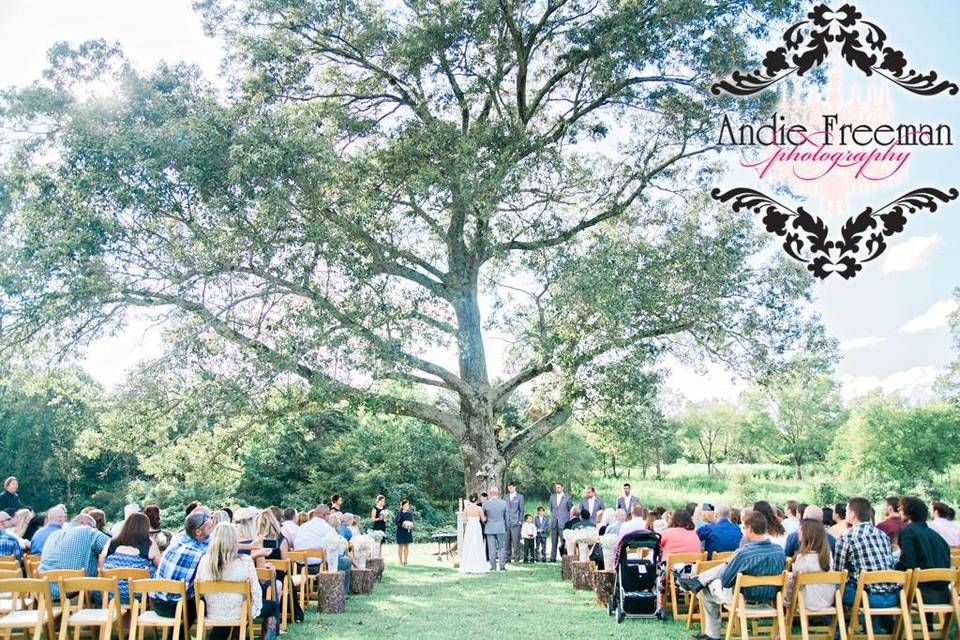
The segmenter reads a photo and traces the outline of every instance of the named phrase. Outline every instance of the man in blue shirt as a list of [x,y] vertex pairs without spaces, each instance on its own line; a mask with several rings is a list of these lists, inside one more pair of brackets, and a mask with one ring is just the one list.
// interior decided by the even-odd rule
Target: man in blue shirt
[[46,525],[35,532],[31,540],[31,553],[35,555],[42,555],[43,547],[48,537],[54,532],[62,529],[66,521],[67,514],[65,509],[61,504],[48,509],[46,516]]
[[22,563],[22,551],[18,539],[6,531],[7,526],[12,522],[8,512],[0,510],[0,557],[13,557]]
[[[694,593],[703,590],[703,605],[705,617],[705,633],[700,637],[704,640],[718,640],[721,636],[721,606],[732,602],[733,590],[738,574],[753,576],[773,576],[783,573],[785,566],[785,558],[782,548],[766,537],[767,526],[764,516],[755,511],[747,518],[746,529],[747,545],[737,551],[729,561],[694,577],[682,577],[678,579],[681,588]],[[744,589],[742,594],[747,603],[768,603],[776,597],[777,588],[764,586]]]
[[717,523],[704,525],[695,531],[703,544],[704,549],[708,555],[708,559],[712,557],[714,552],[726,552],[735,551],[739,548],[742,535],[740,528],[729,520],[730,514],[730,507],[721,503],[716,507]]
[[[207,550],[210,535],[213,528],[213,523],[208,510],[197,508],[186,517],[183,534],[176,536],[164,553],[156,573],[156,579],[177,580],[185,583],[187,598],[186,605],[189,626],[196,618],[196,611],[194,595],[194,584],[201,557]],[[150,594],[154,609],[159,616],[170,618],[174,617],[179,596],[159,592]]]

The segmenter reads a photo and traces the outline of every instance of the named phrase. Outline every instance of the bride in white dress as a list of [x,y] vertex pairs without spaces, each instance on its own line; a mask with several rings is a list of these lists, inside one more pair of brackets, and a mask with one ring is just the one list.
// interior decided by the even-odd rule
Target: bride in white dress
[[486,519],[482,507],[477,505],[478,497],[475,493],[470,495],[469,501],[463,509],[464,529],[462,539],[462,547],[460,551],[460,562],[459,573],[464,574],[482,574],[489,571],[489,563],[486,557],[484,538],[482,532],[481,523]]

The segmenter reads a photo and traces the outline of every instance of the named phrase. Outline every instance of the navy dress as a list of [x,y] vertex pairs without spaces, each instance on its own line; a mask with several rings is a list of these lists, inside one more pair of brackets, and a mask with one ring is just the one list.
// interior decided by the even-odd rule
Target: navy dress
[[412,531],[403,528],[402,523],[407,521],[412,522],[413,520],[413,514],[409,512],[401,512],[396,516],[397,532],[397,544],[412,544],[413,540]]

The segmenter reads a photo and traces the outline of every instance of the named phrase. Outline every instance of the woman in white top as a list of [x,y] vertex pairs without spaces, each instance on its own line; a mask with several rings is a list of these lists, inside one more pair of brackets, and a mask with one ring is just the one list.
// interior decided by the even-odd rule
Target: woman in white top
[[[251,617],[263,620],[261,636],[265,640],[272,640],[276,635],[276,603],[269,601],[264,602],[254,563],[250,557],[238,554],[238,540],[236,528],[231,523],[220,523],[213,530],[208,549],[200,561],[197,572],[197,581],[209,581],[248,582],[250,590]],[[206,617],[212,620],[239,620],[242,601],[240,594],[211,594],[203,597],[206,604]],[[229,628],[214,628],[211,632],[211,640],[219,640],[228,636]]]
[[[789,608],[798,574],[831,571],[832,557],[825,527],[820,521],[806,519],[801,521],[799,532],[799,548],[794,558],[792,569],[785,594],[785,606]],[[831,584],[813,584],[805,587],[803,592],[806,608],[811,611],[826,609],[835,605],[836,586]]]

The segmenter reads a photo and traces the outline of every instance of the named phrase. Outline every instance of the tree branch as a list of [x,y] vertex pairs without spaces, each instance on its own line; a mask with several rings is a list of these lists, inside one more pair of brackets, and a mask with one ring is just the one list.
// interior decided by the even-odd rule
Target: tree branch
[[565,423],[572,413],[568,405],[558,405],[550,412],[516,434],[505,443],[501,449],[503,457],[509,461],[514,458],[525,448],[540,438],[545,436]]

